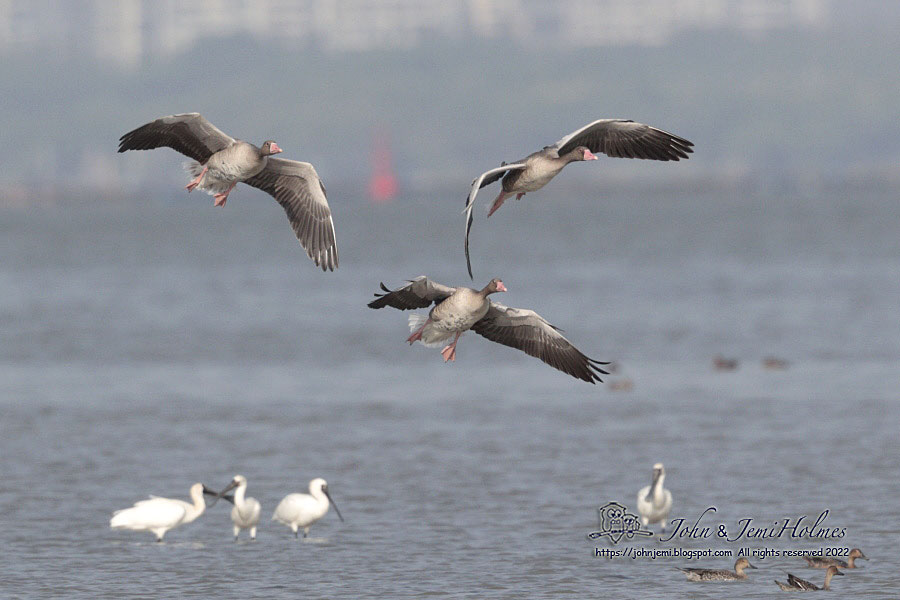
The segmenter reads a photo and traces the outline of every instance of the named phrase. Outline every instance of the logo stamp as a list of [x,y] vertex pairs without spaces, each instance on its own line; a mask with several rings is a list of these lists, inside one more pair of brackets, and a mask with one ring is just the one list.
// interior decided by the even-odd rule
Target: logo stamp
[[616,502],[608,502],[607,504],[597,509],[600,529],[587,535],[588,539],[594,540],[606,536],[612,544],[616,544],[624,537],[632,540],[636,535],[645,536],[653,536],[652,532],[643,528],[639,516],[628,512],[626,507]]

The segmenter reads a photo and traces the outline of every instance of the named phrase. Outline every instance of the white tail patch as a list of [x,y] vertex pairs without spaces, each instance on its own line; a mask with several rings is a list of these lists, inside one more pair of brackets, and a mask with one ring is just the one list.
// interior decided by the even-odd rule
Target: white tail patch
[[[214,171],[207,171],[200,183],[196,189],[204,191],[211,195],[226,192],[233,182],[223,180],[216,177]],[[203,172],[205,166],[195,161],[185,161],[181,164],[186,171],[195,178]]]
[[194,177],[199,176],[203,169],[203,165],[195,161],[184,161],[182,164],[183,169],[187,172]]
[[[453,332],[445,332],[437,329],[430,324],[423,332],[420,342],[427,347],[437,347],[444,346],[456,334]],[[418,313],[411,313],[408,318],[408,323],[411,333],[415,332],[424,325],[428,321],[429,317]]]

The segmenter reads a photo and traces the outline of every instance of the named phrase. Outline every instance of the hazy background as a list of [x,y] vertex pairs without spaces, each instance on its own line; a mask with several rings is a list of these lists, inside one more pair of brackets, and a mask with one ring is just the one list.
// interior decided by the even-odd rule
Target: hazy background
[[[13,598],[229,597],[420,598],[424,595],[480,598],[721,598],[722,587],[689,584],[675,566],[726,567],[735,559],[612,561],[593,557],[596,507],[614,500],[631,508],[655,461],[665,462],[674,516],[692,519],[714,505],[719,523],[751,517],[762,523],[830,511],[829,523],[848,532],[842,540],[684,541],[674,546],[695,549],[861,547],[871,561],[833,583],[840,597],[896,598],[895,524],[900,518],[898,365],[900,361],[900,69],[900,3],[810,0],[470,1],[0,1],[0,531],[5,549],[0,595]],[[595,118],[628,117],[671,131],[697,144],[691,160],[672,163],[607,159],[573,166],[543,190],[507,205],[487,223],[479,206],[472,241],[476,284],[498,274],[510,289],[502,302],[538,310],[592,358],[616,361],[617,372],[596,386],[575,380],[522,353],[467,334],[461,339],[456,364],[444,365],[437,350],[405,346],[406,314],[365,307],[380,280],[392,286],[422,273],[449,284],[465,283],[462,206],[471,178],[504,160],[518,159]],[[258,142],[273,137],[289,157],[313,162],[328,188],[342,261],[338,271],[323,274],[308,261],[274,200],[244,185],[218,210],[206,194],[186,194],[180,156],[170,150],[116,154],[118,136],[161,115],[198,110],[226,132]],[[222,487],[240,472],[264,507],[258,542],[233,544],[223,502],[156,545],[149,534],[110,531],[109,516],[149,494],[184,498],[194,480]],[[313,528],[314,543],[296,542],[268,517],[279,499],[324,476],[347,522],[330,514]],[[791,559],[765,559],[747,582],[728,587],[730,599],[770,598],[788,571],[821,584],[822,575]],[[378,161],[399,183],[394,201],[374,203],[368,188]],[[734,372],[713,369],[718,353],[738,361]],[[785,369],[765,369],[764,356],[786,360]],[[643,539],[646,548],[673,546]]]
[[[136,0],[51,2],[6,0],[0,4],[0,180],[5,201],[30,202],[58,187],[132,192],[182,181],[176,158],[164,152],[116,156],[114,149],[119,135],[158,116],[198,110],[231,135],[257,141],[274,137],[290,157],[313,161],[327,184],[366,184],[375,137],[389,140],[403,191],[424,192],[438,185],[458,189],[487,167],[520,157],[599,117],[622,117],[647,122],[697,142],[697,152],[687,164],[670,165],[612,161],[596,169],[574,169],[566,178],[640,185],[665,181],[808,187],[853,182],[897,184],[900,155],[900,75],[898,71],[900,5],[894,2],[809,0],[662,0],[545,2],[530,0],[259,1],[223,0],[188,2]],[[360,193],[352,193],[343,202],[363,201]]]

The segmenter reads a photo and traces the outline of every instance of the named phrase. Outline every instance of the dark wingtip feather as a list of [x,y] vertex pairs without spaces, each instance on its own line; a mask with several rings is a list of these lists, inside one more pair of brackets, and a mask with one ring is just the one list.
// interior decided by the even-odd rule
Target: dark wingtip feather
[[[474,280],[470,257],[469,242],[469,237],[474,219],[474,210],[468,214],[466,229],[465,244],[464,244],[467,269],[470,279]],[[468,205],[468,196],[467,198],[467,207]]]

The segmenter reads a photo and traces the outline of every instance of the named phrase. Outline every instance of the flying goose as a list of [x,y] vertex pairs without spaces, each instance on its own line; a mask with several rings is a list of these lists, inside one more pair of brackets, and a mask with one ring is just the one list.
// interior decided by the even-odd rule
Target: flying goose
[[465,287],[449,287],[433,281],[423,275],[412,280],[405,286],[392,291],[381,283],[384,294],[375,293],[376,299],[368,304],[369,308],[378,309],[388,306],[402,310],[410,310],[434,305],[427,317],[415,313],[409,316],[409,326],[412,333],[407,340],[410,344],[420,340],[425,346],[439,346],[453,340],[441,350],[445,362],[455,360],[457,343],[461,334],[470,329],[489,340],[521,350],[574,377],[592,383],[601,380],[598,374],[609,374],[600,367],[609,363],[596,361],[585,356],[566,339],[559,330],[534,311],[508,307],[488,299],[489,294],[508,291],[501,279],[492,279],[481,291]]
[[700,582],[705,581],[733,581],[746,579],[747,575],[743,572],[745,568],[758,569],[751,564],[747,558],[742,557],[737,559],[734,566],[734,571],[723,569],[682,568],[678,568],[685,573],[688,581]]
[[313,166],[308,163],[271,157],[283,151],[273,140],[266,140],[261,147],[228,136],[198,113],[186,113],[163,117],[127,133],[120,138],[118,152],[170,147],[194,160],[184,165],[195,178],[185,187],[189,192],[198,187],[215,196],[215,206],[224,206],[230,193],[239,181],[262,190],[274,197],[284,209],[295,234],[310,258],[324,270],[334,270],[338,265],[338,254],[332,215],[327,201],[325,188]]
[[830,590],[830,585],[831,579],[836,575],[841,576],[845,575],[836,566],[832,565],[827,568],[824,583],[822,588],[806,580],[797,577],[789,573],[787,583],[785,583],[775,580],[780,589],[787,591],[811,591]]
[[466,202],[466,222],[465,251],[469,275],[473,278],[469,250],[469,237],[473,221],[473,208],[478,190],[502,178],[502,189],[489,210],[488,217],[498,210],[507,198],[515,195],[517,200],[527,193],[539,190],[552,180],[570,162],[598,160],[594,153],[601,152],[611,157],[634,158],[664,161],[688,159],[693,145],[690,141],[659,129],[629,120],[619,119],[602,119],[593,122],[565,136],[554,144],[513,163],[502,162],[500,167],[488,170],[473,180]]

